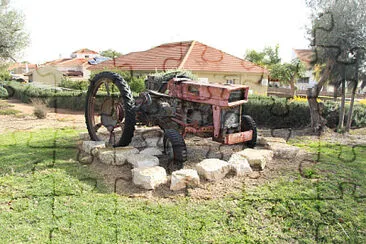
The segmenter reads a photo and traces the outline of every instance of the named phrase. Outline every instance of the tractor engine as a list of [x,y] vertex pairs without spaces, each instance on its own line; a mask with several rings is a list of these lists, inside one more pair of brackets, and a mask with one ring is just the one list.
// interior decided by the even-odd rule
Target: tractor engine
[[185,118],[184,117],[184,122],[188,124],[195,124],[199,126],[205,126],[212,125],[212,111],[211,106],[204,104],[195,103],[189,102],[184,101],[182,104],[183,106],[182,110],[184,111],[181,113]]

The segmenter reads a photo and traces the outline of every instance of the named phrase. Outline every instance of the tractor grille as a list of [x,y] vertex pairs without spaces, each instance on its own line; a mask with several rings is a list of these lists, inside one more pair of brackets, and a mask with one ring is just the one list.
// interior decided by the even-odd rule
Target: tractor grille
[[244,90],[235,90],[231,92],[229,98],[228,103],[229,101],[229,103],[238,101],[243,100],[245,100],[244,94]]

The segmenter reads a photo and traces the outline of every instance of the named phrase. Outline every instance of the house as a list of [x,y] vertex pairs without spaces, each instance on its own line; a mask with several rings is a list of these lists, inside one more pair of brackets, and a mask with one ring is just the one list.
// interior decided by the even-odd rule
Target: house
[[51,66],[44,66],[44,67],[37,68],[39,69],[33,71],[26,74],[29,78],[29,82],[35,82],[44,84],[52,86],[56,86],[60,84],[64,76],[64,74],[56,69],[55,67]]
[[[311,63],[314,57],[314,51],[313,51],[309,49],[293,49],[294,54],[301,62],[305,64],[306,70],[305,74],[303,78],[298,79],[297,84],[298,89],[301,90],[306,90],[306,89],[314,86],[318,82],[315,80],[314,73],[314,69]],[[358,86],[358,93],[362,94],[366,94],[366,87],[362,85],[365,83],[359,81]],[[325,85],[323,89],[324,92],[333,93],[335,92],[335,87],[332,85]],[[347,84],[346,89],[346,93],[348,93],[351,88]]]
[[27,73],[32,72],[37,69],[37,65],[36,64],[22,63],[15,63],[11,65],[10,65],[7,70],[8,70],[12,77],[12,79],[16,80],[28,81],[28,76],[25,74],[29,74]]
[[88,60],[89,59],[79,58],[71,58],[73,59],[64,60],[61,62],[54,63],[52,66],[56,68],[57,70],[61,72],[66,76],[72,79],[88,79],[90,76],[90,71],[86,68],[89,67]]
[[36,64],[22,63],[15,63],[11,65],[10,65],[7,70],[12,74],[17,74],[22,75],[31,71],[35,70],[37,67],[37,65]]
[[268,71],[250,62],[226,53],[220,50],[196,41],[183,41],[185,42],[168,43],[157,46],[145,51],[133,52],[119,57],[113,60],[109,60],[89,67],[88,70],[108,70],[119,69],[133,72],[133,75],[144,75],[159,71],[164,71],[172,69],[178,69],[189,70],[197,77],[200,82],[225,83],[244,84],[249,85],[251,93],[260,94],[266,94],[268,82]]
[[293,56],[299,59],[304,65],[306,69],[306,70],[303,77],[298,79],[297,82],[296,87],[297,85],[298,90],[306,90],[309,88],[313,87],[318,82],[315,80],[313,66],[311,63],[314,54],[313,50],[309,49],[293,49]]
[[92,59],[100,56],[98,52],[85,48],[72,52],[74,53],[71,54],[71,58],[86,59]]
[[[85,48],[72,52],[72,53],[70,58],[62,58],[50,61],[40,65],[38,69],[28,73],[29,81],[33,81],[45,83],[55,84],[59,84],[61,78],[65,76],[69,77],[72,80],[84,80],[89,79],[91,72],[87,68],[91,65],[87,62],[101,56],[98,53],[89,49]],[[51,78],[51,81],[45,81],[47,80],[46,76],[41,74],[55,74],[50,76],[57,78],[55,79]]]

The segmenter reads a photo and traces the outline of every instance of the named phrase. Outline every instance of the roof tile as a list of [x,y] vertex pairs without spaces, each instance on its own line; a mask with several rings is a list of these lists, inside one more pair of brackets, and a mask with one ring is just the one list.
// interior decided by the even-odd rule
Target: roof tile
[[133,52],[119,57],[114,60],[106,61],[96,65],[91,66],[89,69],[94,70],[109,69],[113,69],[117,68],[121,69],[137,71],[152,71],[157,70],[162,71],[179,68],[195,71],[228,72],[237,72],[242,73],[244,72],[267,73],[268,71],[248,61],[239,58],[212,47],[206,45],[196,41],[187,41],[181,42],[163,44],[145,51],[137,52]]

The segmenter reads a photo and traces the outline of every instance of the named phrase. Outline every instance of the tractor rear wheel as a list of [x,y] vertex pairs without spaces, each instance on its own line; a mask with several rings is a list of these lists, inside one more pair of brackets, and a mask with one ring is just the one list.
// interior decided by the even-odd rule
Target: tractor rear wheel
[[164,132],[164,137],[163,141],[164,147],[164,152],[168,157],[169,162],[170,166],[174,166],[172,164],[179,169],[183,168],[183,164],[187,159],[187,151],[185,142],[183,137],[177,130],[171,129],[166,129]]
[[245,142],[245,143],[249,148],[253,148],[256,146],[257,140],[257,129],[256,124],[252,117],[248,115],[243,115],[242,117],[242,121],[241,123],[242,131],[247,131],[251,130],[253,131],[251,140]]
[[94,77],[91,81],[87,93],[85,111],[85,116],[87,128],[91,139],[97,141],[105,141],[107,144],[115,147],[120,146],[127,146],[131,141],[134,133],[136,121],[134,107],[134,100],[130,89],[126,81],[118,74],[110,72],[101,72]]

